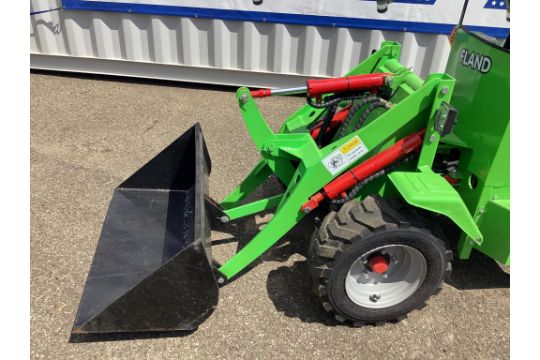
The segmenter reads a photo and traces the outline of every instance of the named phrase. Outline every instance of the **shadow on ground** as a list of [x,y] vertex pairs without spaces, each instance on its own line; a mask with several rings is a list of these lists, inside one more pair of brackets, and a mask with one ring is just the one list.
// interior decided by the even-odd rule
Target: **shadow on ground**
[[81,343],[102,342],[119,341],[143,339],[149,339],[164,338],[175,337],[175,338],[188,336],[194,333],[196,330],[191,331],[163,331],[159,332],[117,333],[91,334],[70,334],[69,343]]
[[288,317],[293,318],[297,318],[304,322],[311,323],[320,323],[330,326],[335,326],[339,323],[332,316],[323,309],[318,299],[313,293],[311,289],[312,284],[306,261],[297,261],[291,266],[281,266],[269,273],[266,286],[269,296],[275,307],[279,312],[283,312]]
[[510,274],[503,271],[499,265],[494,260],[479,252],[473,251],[470,260],[453,260],[451,278],[446,282],[450,285],[460,290],[479,289],[506,288],[510,288]]
[[[237,275],[233,281],[239,278],[262,262],[267,261],[274,261],[285,262],[294,254],[299,254],[306,257],[307,245],[314,229],[320,221],[320,216],[316,211],[311,214],[307,215],[273,246]],[[257,217],[261,217],[265,220],[257,222],[256,216],[249,216],[219,226],[213,230],[230,235],[226,238],[212,241],[212,246],[233,243],[237,243],[236,253],[243,249],[264,227],[271,220],[272,212],[257,213]],[[279,194],[283,192],[283,188],[275,177],[272,176],[247,198],[241,203],[247,203],[258,199],[265,198]]]

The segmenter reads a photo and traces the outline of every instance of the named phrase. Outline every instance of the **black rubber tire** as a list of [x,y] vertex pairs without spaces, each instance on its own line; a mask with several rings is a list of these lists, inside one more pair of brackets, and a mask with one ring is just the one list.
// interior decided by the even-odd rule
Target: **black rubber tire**
[[[451,268],[452,252],[448,250],[440,232],[434,223],[429,221],[427,214],[421,214],[419,210],[409,206],[398,199],[386,199],[376,196],[369,196],[361,202],[354,200],[345,203],[338,212],[331,211],[312,235],[308,250],[308,263],[314,286],[314,292],[320,299],[323,307],[327,312],[331,312],[339,322],[348,322],[355,326],[371,325],[381,325],[387,322],[396,322],[405,318],[410,311],[424,307],[427,299],[441,289],[444,281],[450,276]],[[423,255],[427,266],[426,277],[418,289],[410,296],[398,304],[389,307],[377,309],[363,307],[350,300],[345,290],[345,278],[352,264],[361,256],[376,248],[391,244],[411,246]]]

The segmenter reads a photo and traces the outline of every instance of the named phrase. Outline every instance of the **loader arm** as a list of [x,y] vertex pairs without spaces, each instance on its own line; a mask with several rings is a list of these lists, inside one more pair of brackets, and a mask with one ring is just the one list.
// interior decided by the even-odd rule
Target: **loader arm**
[[[298,115],[288,120],[289,124],[295,123],[296,131],[287,132],[295,127],[282,127],[281,132],[276,134],[270,132],[248,88],[240,88],[237,93],[237,97],[246,128],[260,149],[262,160],[244,181],[226,197],[222,204],[226,214],[235,219],[263,210],[268,210],[276,206],[272,220],[236,254],[228,260],[218,269],[225,279],[230,280],[267,250],[305,216],[301,209],[303,204],[315,193],[343,172],[392,144],[410,130],[420,130],[438,109],[433,110],[435,104],[439,104],[441,100],[449,100],[452,91],[441,94],[441,87],[453,84],[453,79],[444,74],[433,74],[424,82],[418,79],[414,74],[400,66],[394,58],[386,58],[388,65],[399,74],[394,79],[396,88],[407,94],[390,109],[362,128],[343,137],[320,149],[308,133],[297,131],[307,125],[306,117]],[[255,189],[252,185],[264,181],[267,171],[261,177],[261,171],[267,167],[286,185],[287,191],[277,198],[264,199],[248,204],[240,204],[241,200],[249,193],[242,190],[247,184],[250,190]],[[355,137],[359,138],[367,150],[362,155],[335,174],[331,174],[324,161],[330,154],[346,145]],[[388,70],[382,61],[372,71]],[[295,169],[292,160],[298,163]],[[426,136],[432,136],[431,130]]]

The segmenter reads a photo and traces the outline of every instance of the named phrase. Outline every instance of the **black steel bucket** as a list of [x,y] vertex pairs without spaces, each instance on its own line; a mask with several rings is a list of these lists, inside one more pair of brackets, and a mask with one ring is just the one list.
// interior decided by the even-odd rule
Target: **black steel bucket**
[[213,272],[210,242],[210,226],[204,203],[208,193],[208,176],[212,167],[200,126],[196,124],[124,182],[115,190],[107,214],[73,327],[72,333],[92,333],[193,330],[211,315],[218,302],[218,286]]

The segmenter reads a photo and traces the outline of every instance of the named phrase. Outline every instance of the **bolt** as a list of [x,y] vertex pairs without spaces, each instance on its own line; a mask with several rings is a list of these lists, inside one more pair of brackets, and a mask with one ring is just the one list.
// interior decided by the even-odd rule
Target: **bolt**
[[393,82],[393,77],[391,76],[387,76],[387,78],[386,76],[384,80],[385,84],[385,85],[390,86]]
[[243,93],[240,97],[240,102],[241,104],[245,104],[248,100],[248,95],[244,93],[244,95]]
[[449,88],[445,86],[445,87],[442,88],[441,91],[442,94],[445,95],[449,92]]
[[224,278],[220,277],[221,278],[217,278],[219,279],[217,280],[219,284],[223,284],[225,282]]
[[303,211],[305,215],[306,214],[309,214],[311,212],[311,208],[307,207],[305,207]]
[[432,143],[435,141],[436,137],[433,133],[429,138],[429,142]]
[[223,223],[224,224],[229,222],[230,220],[231,219],[227,216],[225,215],[220,218],[221,223]]
[[480,208],[479,211],[480,214],[484,214],[485,213],[485,209],[484,208]]
[[380,294],[372,294],[369,298],[369,300],[375,303],[381,298]]

